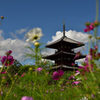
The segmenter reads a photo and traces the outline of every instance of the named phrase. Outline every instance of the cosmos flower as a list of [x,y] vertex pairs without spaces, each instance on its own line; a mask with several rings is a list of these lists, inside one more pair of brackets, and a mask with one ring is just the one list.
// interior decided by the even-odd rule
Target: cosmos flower
[[4,71],[2,72],[0,73],[3,74],[7,73],[8,72]]
[[93,70],[93,65],[92,64],[88,65],[90,64],[86,64],[84,67],[80,66],[77,68],[82,69],[83,69],[83,72],[90,72],[90,70]]
[[71,75],[69,78],[69,80],[72,79],[76,78],[73,76],[75,75]]
[[76,70],[78,71],[74,71],[76,72],[74,76],[78,76],[76,75],[80,74],[80,71]]
[[92,60],[92,56],[91,55],[87,55],[85,59],[85,61],[86,64],[90,61],[88,60]]
[[88,21],[86,24],[86,29],[84,29],[84,32],[88,32],[94,29],[94,23],[91,23],[91,25]]
[[1,90],[1,95],[3,95],[3,92]]
[[[13,56],[9,55],[10,56],[3,56],[1,60],[2,64],[3,64],[5,63],[5,65],[6,66],[12,65],[14,61]],[[5,62],[5,60],[6,62],[6,63]],[[6,60],[7,59],[7,61]]]
[[20,76],[22,77],[26,74],[24,73]]
[[35,69],[35,71],[39,72],[44,68],[38,67],[40,68]]
[[75,84],[77,85],[81,82],[79,81],[75,81],[71,84]]
[[75,56],[73,60],[77,58],[81,55],[81,52],[77,52],[77,54]]
[[72,66],[75,66],[75,63],[71,63]]
[[63,70],[58,70],[58,72],[56,71],[53,72],[52,78],[55,80],[59,80],[60,76],[61,78],[64,73]]
[[23,100],[35,100],[31,97],[24,96],[20,99]]
[[96,52],[98,48],[98,46],[97,45],[93,47],[95,48]]
[[26,40],[26,42],[30,42],[34,43],[39,40],[41,40],[39,39],[43,36],[42,31],[40,28],[36,28],[32,29],[28,32],[27,32],[25,36],[29,39]]
[[9,55],[13,52],[10,50],[6,52],[6,55]]

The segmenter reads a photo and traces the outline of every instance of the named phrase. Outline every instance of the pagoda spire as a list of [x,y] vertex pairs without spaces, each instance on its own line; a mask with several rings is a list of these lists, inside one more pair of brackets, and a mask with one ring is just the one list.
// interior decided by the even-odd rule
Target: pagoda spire
[[63,19],[63,36],[65,36],[65,21]]

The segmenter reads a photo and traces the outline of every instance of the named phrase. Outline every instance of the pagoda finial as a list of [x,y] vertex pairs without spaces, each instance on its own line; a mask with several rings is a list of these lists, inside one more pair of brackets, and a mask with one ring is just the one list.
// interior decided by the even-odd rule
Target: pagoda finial
[[65,36],[65,20],[63,20],[63,36]]

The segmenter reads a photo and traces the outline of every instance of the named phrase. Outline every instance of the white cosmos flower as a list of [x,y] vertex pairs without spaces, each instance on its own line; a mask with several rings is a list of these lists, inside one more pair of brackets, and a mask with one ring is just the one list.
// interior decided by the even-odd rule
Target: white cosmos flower
[[26,33],[25,37],[26,36],[28,39],[27,38],[26,42],[30,42],[34,43],[39,40],[41,40],[39,39],[43,36],[41,28],[34,28],[30,30]]

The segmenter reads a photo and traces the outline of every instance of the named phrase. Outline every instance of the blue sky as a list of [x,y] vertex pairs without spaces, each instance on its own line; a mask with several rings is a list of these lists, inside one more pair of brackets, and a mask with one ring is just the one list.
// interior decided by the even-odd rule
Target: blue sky
[[[0,54],[3,56],[5,52],[11,49],[13,53],[12,54],[14,57],[20,61],[21,61],[22,53],[25,50],[21,47],[24,45],[29,45],[33,48],[32,44],[26,42],[24,37],[27,32],[35,27],[37,27],[41,28],[44,35],[41,39],[40,42],[46,43],[51,42],[61,37],[60,32],[62,35],[63,27],[63,19],[65,19],[65,25],[66,35],[67,35],[71,38],[77,40],[81,42],[87,43],[87,33],[84,33],[84,31],[85,25],[84,25],[86,21],[92,22],[95,20],[96,14],[96,0],[15,0],[2,0],[0,3],[0,16],[4,16],[4,20],[2,22],[0,29],[0,38],[1,46],[3,47],[1,51],[0,49]],[[98,30],[98,34],[100,30],[100,28],[99,27]],[[99,16],[99,20],[100,22],[100,18]],[[100,17],[100,12],[99,15]],[[91,34],[93,33],[92,31]],[[53,51],[48,51],[51,52]]]

